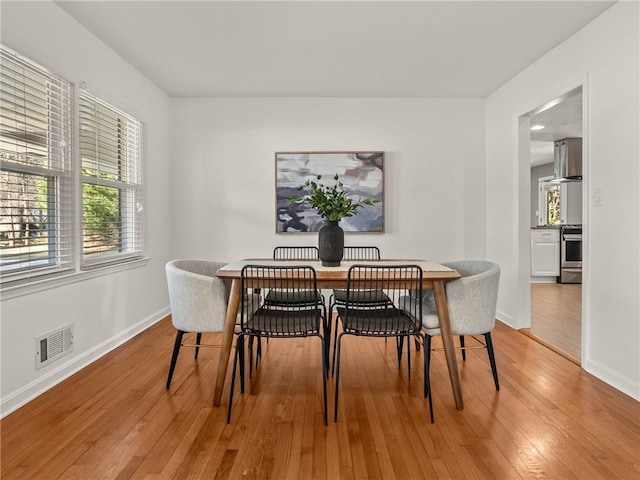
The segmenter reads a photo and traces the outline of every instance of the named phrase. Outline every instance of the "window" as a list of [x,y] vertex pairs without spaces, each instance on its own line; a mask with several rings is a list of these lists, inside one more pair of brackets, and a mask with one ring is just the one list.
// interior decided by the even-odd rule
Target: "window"
[[18,291],[3,289],[63,274],[77,273],[81,270],[91,270],[144,258],[144,247],[142,125],[138,120],[97,98],[83,89],[78,95],[78,160],[73,155],[73,89],[71,83],[2,47],[0,85],[0,282],[4,292]]
[[36,277],[63,273],[73,268],[73,174],[70,155],[72,123],[71,116],[72,88],[70,83],[3,49],[1,53],[0,116],[0,268],[2,283],[28,281]]
[[545,225],[556,225],[560,223],[560,218],[561,192],[560,185],[556,184],[548,184],[544,186],[544,193],[545,191],[544,199]]
[[143,183],[141,137],[141,124],[136,119],[98,99],[85,91],[81,91],[79,99],[79,142],[81,163],[82,215],[82,264],[85,269],[109,263],[142,257],[143,250]]
[[582,225],[582,182],[579,181],[558,183],[553,181],[553,177],[542,177],[538,179],[538,225]]

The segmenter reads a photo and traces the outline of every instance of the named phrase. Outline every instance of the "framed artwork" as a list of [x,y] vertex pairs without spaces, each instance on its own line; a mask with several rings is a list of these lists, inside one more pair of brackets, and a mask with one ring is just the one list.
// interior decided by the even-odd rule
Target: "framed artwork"
[[[323,220],[312,207],[304,204],[293,204],[290,200],[291,196],[302,195],[297,186],[303,185],[307,179],[329,186],[335,184],[334,178],[337,173],[347,195],[355,200],[362,198],[370,198],[379,202],[372,206],[366,205],[358,209],[354,215],[341,220],[340,225],[345,232],[384,233],[384,152],[359,152],[279,152],[275,153],[276,179],[276,233],[317,232],[323,224]],[[321,179],[317,180],[319,174]]]

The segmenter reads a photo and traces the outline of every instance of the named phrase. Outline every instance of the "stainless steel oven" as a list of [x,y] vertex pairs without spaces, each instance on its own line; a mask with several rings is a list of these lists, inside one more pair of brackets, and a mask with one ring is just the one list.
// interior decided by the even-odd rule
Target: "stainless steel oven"
[[567,225],[561,227],[560,235],[561,239],[560,281],[560,283],[582,283],[582,225]]

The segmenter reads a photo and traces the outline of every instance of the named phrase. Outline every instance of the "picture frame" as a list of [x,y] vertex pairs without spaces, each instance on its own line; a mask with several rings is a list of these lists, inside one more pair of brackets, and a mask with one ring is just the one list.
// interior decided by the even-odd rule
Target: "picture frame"
[[304,193],[297,189],[308,179],[328,186],[336,184],[334,178],[336,173],[348,196],[355,200],[369,198],[378,201],[373,205],[365,205],[359,208],[353,216],[342,219],[340,225],[345,233],[384,233],[384,163],[385,155],[383,151],[309,152],[275,152],[276,188],[276,234],[317,232],[323,224],[323,220],[311,206],[290,201],[292,196],[300,196]]

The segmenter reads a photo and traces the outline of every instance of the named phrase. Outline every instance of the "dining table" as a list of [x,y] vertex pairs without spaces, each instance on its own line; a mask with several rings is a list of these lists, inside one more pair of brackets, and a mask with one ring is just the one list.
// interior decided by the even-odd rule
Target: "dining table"
[[[440,327],[443,346],[456,408],[462,411],[463,402],[455,352],[445,288],[445,282],[462,277],[459,273],[453,269],[428,260],[414,259],[398,259],[342,261],[339,266],[323,266],[320,260],[275,260],[271,258],[249,258],[232,262],[219,269],[216,274],[219,278],[231,280],[231,286],[222,338],[213,399],[214,406],[220,406],[224,386],[228,369],[239,306],[243,298],[241,287],[241,275],[243,267],[247,265],[284,266],[292,264],[310,266],[316,271],[317,285],[319,289],[346,289],[349,268],[354,265],[417,265],[423,270],[423,289],[433,290]],[[391,283],[384,288],[394,288]]]

